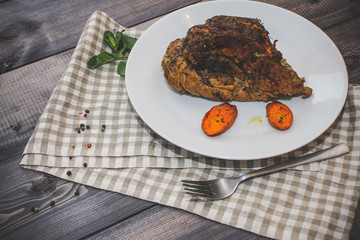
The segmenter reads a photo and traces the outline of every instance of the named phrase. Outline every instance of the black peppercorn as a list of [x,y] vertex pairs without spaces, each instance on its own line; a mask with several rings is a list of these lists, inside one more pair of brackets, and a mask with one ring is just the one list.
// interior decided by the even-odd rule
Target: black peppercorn
[[86,167],[87,167],[87,163],[83,163],[83,166]]
[[85,113],[89,113],[89,110],[85,110]]
[[86,125],[86,129],[90,129],[90,125]]
[[86,126],[84,125],[86,124],[81,123],[80,126],[81,128]]
[[55,205],[55,201],[51,201],[50,204],[50,206],[54,206]]
[[75,192],[75,196],[79,196],[80,193],[77,189]]
[[69,169],[66,174],[69,176],[71,176],[72,173]]

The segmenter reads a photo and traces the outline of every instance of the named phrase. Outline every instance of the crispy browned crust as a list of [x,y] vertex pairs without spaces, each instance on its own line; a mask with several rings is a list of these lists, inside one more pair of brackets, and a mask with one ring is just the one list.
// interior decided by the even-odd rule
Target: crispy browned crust
[[267,101],[280,98],[299,96],[306,98],[312,94],[312,89],[304,86],[305,78],[300,78],[282,56],[280,52],[276,50],[275,45],[271,43],[267,32],[258,19],[222,16],[217,16],[210,19],[203,25],[198,25],[190,28],[185,38],[176,40],[170,43],[161,63],[168,83],[175,91],[216,100],[227,101]]
[[176,91],[180,93],[185,93],[190,94],[196,96],[203,97],[216,100],[225,100],[229,101],[233,98],[231,90],[223,89],[213,86],[204,83],[202,77],[198,75],[196,71],[190,67],[185,60],[182,54],[182,40],[179,39],[172,42],[169,46],[164,57],[162,62],[162,66],[164,70],[165,77],[169,85]]

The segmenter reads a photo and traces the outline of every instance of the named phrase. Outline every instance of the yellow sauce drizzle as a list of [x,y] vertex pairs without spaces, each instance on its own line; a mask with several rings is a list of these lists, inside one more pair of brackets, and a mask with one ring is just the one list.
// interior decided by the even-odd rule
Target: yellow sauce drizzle
[[263,121],[264,117],[260,116],[254,116],[256,117],[252,117],[249,121],[248,126],[255,125],[258,127],[262,127],[263,125]]

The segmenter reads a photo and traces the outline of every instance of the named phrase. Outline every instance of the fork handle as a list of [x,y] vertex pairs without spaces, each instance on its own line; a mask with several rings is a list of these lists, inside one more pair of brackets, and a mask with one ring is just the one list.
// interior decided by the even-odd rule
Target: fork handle
[[336,157],[344,154],[350,151],[348,145],[341,143],[326,149],[313,153],[296,158],[283,162],[259,169],[248,173],[243,175],[241,181],[243,181],[261,176],[270,174],[284,170],[290,168],[306,164],[324,160],[327,159]]

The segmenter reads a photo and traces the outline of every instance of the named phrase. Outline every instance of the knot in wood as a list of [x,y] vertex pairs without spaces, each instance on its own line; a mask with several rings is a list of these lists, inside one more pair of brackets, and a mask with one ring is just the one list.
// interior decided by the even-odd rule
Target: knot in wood
[[55,183],[54,178],[50,178],[46,177],[44,178],[43,178],[36,180],[33,183],[30,189],[31,191],[36,193],[45,192],[51,192],[55,187]]

